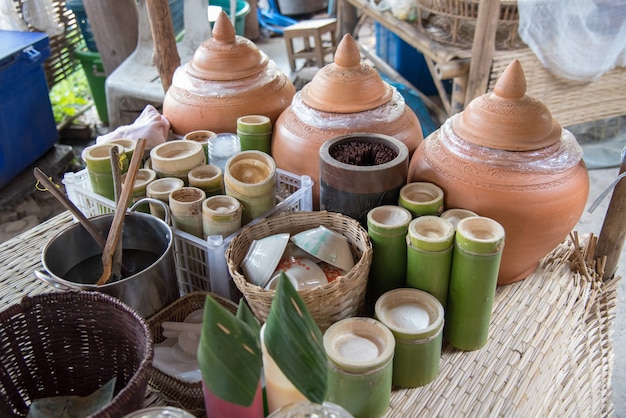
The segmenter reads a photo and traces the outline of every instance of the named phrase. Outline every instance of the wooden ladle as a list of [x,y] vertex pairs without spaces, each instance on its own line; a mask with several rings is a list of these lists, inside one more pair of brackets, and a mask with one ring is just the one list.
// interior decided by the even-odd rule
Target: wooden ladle
[[123,225],[136,177],[143,157],[146,142],[146,138],[140,138],[137,142],[123,186],[120,198],[117,203],[113,219],[102,255],[103,273],[95,284],[99,286],[106,284],[110,278],[112,272],[113,262],[113,258],[119,239],[121,238]]
[[[118,202],[121,196],[122,188],[120,161],[120,156],[117,147],[111,147],[110,150],[111,168],[113,180],[115,201]],[[120,239],[114,252],[112,268],[112,274],[114,279],[121,276],[121,269],[123,252],[122,247],[122,239]]]
[[34,175],[41,184],[67,209],[74,215],[79,222],[87,231],[94,240],[103,248],[104,248],[106,241],[99,231],[95,228],[84,214],[71,201],[67,196],[58,189],[56,184],[53,183],[45,173],[36,166],[34,169]]
[[[43,171],[36,167],[34,169],[34,175],[41,184],[67,209],[69,210],[100,247],[104,249],[106,242],[105,238],[102,235],[76,205],[63,193],[56,186]],[[129,271],[121,264],[121,271],[124,275],[129,274]]]

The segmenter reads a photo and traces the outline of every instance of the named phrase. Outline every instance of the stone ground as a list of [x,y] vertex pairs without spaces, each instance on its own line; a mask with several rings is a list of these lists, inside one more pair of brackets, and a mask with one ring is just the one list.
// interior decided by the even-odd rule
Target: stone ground
[[39,190],[33,172],[35,165],[52,178],[54,182],[62,187],[62,178],[64,173],[72,171],[78,171],[84,168],[79,154],[85,146],[95,142],[95,135],[108,128],[100,123],[94,108],[90,108],[80,119],[79,129],[75,128],[61,132],[60,138],[57,145],[29,167],[16,176],[10,183],[0,190],[0,243],[12,238],[62,212],[66,209],[51,193]]

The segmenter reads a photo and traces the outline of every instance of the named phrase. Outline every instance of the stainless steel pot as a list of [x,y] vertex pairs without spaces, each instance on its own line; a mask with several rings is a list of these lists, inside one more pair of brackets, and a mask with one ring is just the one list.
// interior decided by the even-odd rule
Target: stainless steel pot
[[[179,292],[174,259],[173,231],[165,221],[148,214],[130,211],[125,218],[122,237],[123,258],[122,263],[131,275],[116,281],[111,281],[99,287],[95,284],[102,272],[102,265],[101,261],[102,249],[79,223],[75,224],[67,228],[48,241],[42,252],[42,261],[45,271],[36,271],[35,276],[60,289],[98,291],[114,296],[134,309],[146,319],[179,297]],[[106,238],[115,214],[108,214],[89,219],[95,227]]]

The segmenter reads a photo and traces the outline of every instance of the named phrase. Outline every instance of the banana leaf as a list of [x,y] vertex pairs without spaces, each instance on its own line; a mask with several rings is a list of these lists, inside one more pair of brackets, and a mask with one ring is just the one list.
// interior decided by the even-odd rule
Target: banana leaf
[[323,337],[321,331],[311,315],[307,307],[285,274],[281,273],[277,286],[276,293],[272,302],[264,330],[264,343],[269,353],[283,373],[300,392],[312,402],[321,404],[324,400],[327,384],[327,359],[323,344]]
[[201,335],[198,351],[198,361],[204,382],[207,388],[218,398],[237,405],[248,406],[252,404],[259,382],[262,366],[262,356],[258,331],[254,331],[242,320],[238,318],[222,306],[209,295],[207,295]]
[[236,317],[246,323],[255,336],[259,336],[260,332],[260,325],[258,319],[254,315],[247,304],[244,298],[241,298],[238,307]]

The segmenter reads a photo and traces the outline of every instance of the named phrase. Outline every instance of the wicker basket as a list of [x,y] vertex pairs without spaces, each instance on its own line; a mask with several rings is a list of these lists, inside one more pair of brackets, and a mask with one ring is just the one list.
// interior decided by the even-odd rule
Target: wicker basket
[[[437,41],[465,48],[471,48],[478,15],[479,0],[417,0],[418,19],[417,24],[418,29]],[[497,24],[496,35],[496,49],[515,49],[525,46],[518,35],[519,15],[516,0],[501,0],[500,13]]]
[[[205,411],[204,397],[201,382],[195,383],[190,383],[176,378],[153,367],[149,385],[171,404],[198,415]],[[162,343],[165,339],[161,325],[164,321],[183,321],[187,315],[204,307],[208,292],[199,291],[190,293],[180,298],[151,317],[147,322],[155,344]],[[217,301],[232,312],[236,313],[237,307],[234,303],[215,294],[211,294]]]
[[77,395],[84,396],[94,392],[115,376],[116,380],[113,399],[106,407],[95,413],[93,417],[120,417],[143,407],[153,354],[153,347],[149,330],[144,320],[133,310],[114,297],[98,292],[71,292],[50,293],[25,298],[18,304],[12,305],[0,313],[0,402],[0,416],[27,416],[31,401],[46,397]]
[[260,321],[266,321],[275,291],[265,290],[247,281],[242,272],[240,266],[253,240],[279,233],[296,233],[323,225],[342,234],[347,238],[356,262],[354,267],[346,274],[325,285],[311,289],[300,291],[300,295],[319,326],[323,331],[336,321],[359,314],[364,306],[367,281],[372,258],[372,246],[366,231],[356,220],[342,214],[323,211],[321,212],[305,212],[287,213],[264,219],[254,225],[244,228],[231,242],[226,252],[226,257],[229,271],[237,287],[243,294],[252,310]]

